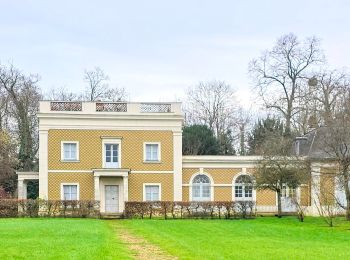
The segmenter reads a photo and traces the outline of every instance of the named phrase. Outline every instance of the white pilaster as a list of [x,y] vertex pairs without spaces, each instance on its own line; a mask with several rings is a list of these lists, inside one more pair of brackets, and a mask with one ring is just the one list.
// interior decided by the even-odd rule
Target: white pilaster
[[174,174],[173,178],[174,182],[174,201],[182,201],[182,131],[174,131],[173,134],[173,156],[174,156],[173,160],[174,166],[173,164],[174,170]]
[[319,197],[321,192],[320,181],[320,167],[311,166],[311,214],[314,215],[319,215],[319,213],[317,209],[320,205]]
[[95,199],[96,201],[100,201],[101,197],[100,199],[100,176],[95,176],[94,179],[94,191]]
[[128,176],[124,176],[123,179],[123,189],[124,195],[123,193],[124,197],[124,202],[127,202],[128,200]]
[[44,199],[48,199],[48,131],[46,130],[39,130],[39,198]]
[[19,179],[18,180],[18,184],[17,188],[18,192],[18,199],[25,199],[24,194],[24,185],[25,185],[23,180]]

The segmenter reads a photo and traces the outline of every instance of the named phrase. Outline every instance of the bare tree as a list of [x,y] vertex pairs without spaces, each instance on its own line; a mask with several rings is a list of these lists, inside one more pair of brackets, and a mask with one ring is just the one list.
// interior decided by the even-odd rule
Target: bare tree
[[85,70],[84,76],[84,80],[87,84],[85,96],[86,99],[90,101],[95,101],[104,98],[104,94],[108,85],[109,78],[101,68],[97,67],[96,66],[94,70]]
[[0,131],[4,129],[7,129],[8,125],[9,115],[9,97],[5,89],[1,89],[0,87]]
[[346,219],[350,221],[350,153],[350,110],[349,102],[344,103],[345,108],[343,112],[338,112],[335,119],[333,119],[325,129],[325,134],[322,138],[321,145],[322,149],[328,154],[330,158],[336,161],[338,166],[338,170],[336,176],[339,183],[339,188],[345,191],[345,195],[346,205],[343,205],[343,207],[346,211]]
[[12,65],[7,66],[1,65],[0,68],[0,89],[5,90],[8,95],[10,103],[9,104],[9,111],[16,121],[17,133],[19,140],[19,155],[18,155],[20,163],[19,168],[25,170],[32,170],[34,166],[33,162],[38,148],[38,131],[37,133],[38,121],[36,115],[38,111],[40,96],[39,90],[36,84],[38,80],[38,75],[31,75],[27,76],[22,73]]
[[324,189],[321,191],[315,192],[315,199],[314,203],[316,207],[319,214],[323,219],[329,226],[329,227],[333,227],[334,225],[334,221],[337,216],[339,213],[339,205],[336,201],[334,195],[330,190],[331,189]]
[[270,190],[277,193],[278,217],[282,217],[282,191],[284,187],[288,187],[292,189],[299,187],[302,183],[306,183],[309,177],[308,170],[307,172],[308,166],[307,161],[297,156],[293,155],[291,148],[293,143],[293,138],[282,136],[271,136],[264,142],[262,152],[263,150],[263,159],[258,162],[255,175],[256,183],[256,188],[264,190]]
[[318,121],[322,121],[326,125],[330,124],[336,115],[337,111],[341,110],[344,95],[346,94],[346,90],[350,85],[350,79],[348,75],[345,70],[323,70],[309,80],[309,85],[311,89],[309,97],[314,100],[311,100],[312,110],[317,114],[313,117],[318,117]]
[[115,102],[124,101],[127,97],[127,93],[125,89],[126,88],[120,88],[114,87],[116,88],[109,88],[105,91],[104,95],[104,99],[110,101]]
[[239,138],[239,154],[242,155],[246,155],[248,151],[247,150],[247,144],[246,146],[247,140],[247,134],[248,130],[247,128],[251,120],[251,116],[249,112],[245,111],[241,108],[239,108],[236,114],[237,114],[235,122],[235,125],[238,127],[239,133],[238,132]]
[[237,107],[235,100],[235,92],[231,87],[223,81],[218,81],[214,80],[209,82],[201,82],[193,88],[189,88],[187,92],[187,99],[185,104],[186,124],[192,124],[207,125],[209,128],[219,140],[223,150],[229,149],[227,142],[231,142],[230,136],[233,131],[233,128],[235,124],[235,115]]
[[310,78],[309,74],[314,65],[322,63],[324,58],[319,46],[319,40],[314,37],[306,39],[304,42],[300,42],[294,34],[288,34],[279,38],[275,46],[269,51],[265,51],[260,58],[252,60],[249,65],[249,72],[254,81],[259,94],[268,109],[274,110],[281,114],[285,120],[286,124],[286,134],[291,134],[292,120],[299,113],[301,109],[299,101],[303,96],[305,92],[303,90],[306,86],[307,79]]
[[17,163],[16,156],[16,145],[14,141],[6,131],[0,129],[0,186],[6,190],[4,191],[13,193],[15,191],[16,183],[16,179],[15,168]]
[[69,101],[76,101],[82,99],[81,95],[71,92],[67,89],[64,87],[60,87],[62,88],[51,88],[47,94],[46,92],[45,99],[50,100]]
[[85,100],[91,101],[95,101],[102,100],[118,102],[126,99],[126,92],[124,88],[116,88],[118,87],[111,88],[108,83],[109,79],[108,75],[99,67],[96,67],[92,70],[85,70],[84,76],[84,80],[87,84],[84,95],[83,96]]
[[300,222],[304,222],[305,216],[306,216],[306,212],[308,208],[308,205],[303,205],[303,203],[297,197],[293,197],[292,199],[292,203],[296,208],[297,212],[297,216]]

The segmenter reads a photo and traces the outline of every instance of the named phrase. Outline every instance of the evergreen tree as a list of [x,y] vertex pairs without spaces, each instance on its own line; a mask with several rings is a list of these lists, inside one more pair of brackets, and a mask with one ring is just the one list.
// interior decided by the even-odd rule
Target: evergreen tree
[[259,119],[257,123],[254,126],[248,137],[249,153],[250,155],[261,154],[261,149],[262,145],[266,140],[269,136],[283,136],[284,134],[285,129],[283,124],[279,119],[268,117],[264,119]]
[[215,155],[219,154],[219,143],[215,136],[214,136],[212,131],[205,125],[193,125],[191,126],[185,126],[183,129],[183,155]]

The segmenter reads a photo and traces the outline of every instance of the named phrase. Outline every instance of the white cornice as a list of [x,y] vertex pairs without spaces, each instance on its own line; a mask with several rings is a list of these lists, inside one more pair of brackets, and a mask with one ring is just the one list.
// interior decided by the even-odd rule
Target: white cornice
[[153,118],[155,119],[148,118],[146,121],[145,118],[137,117],[132,118],[128,117],[123,118],[119,117],[97,117],[99,118],[91,117],[71,117],[69,114],[68,116],[58,117],[53,116],[43,117],[39,117],[39,130],[60,129],[73,129],[96,130],[166,130],[176,132],[180,132],[182,129],[182,118]]
[[183,163],[236,163],[256,163],[264,157],[261,156],[222,156],[208,155],[204,155],[202,156],[198,155],[196,156],[183,156]]
[[130,171],[130,169],[118,168],[120,169],[92,169],[95,177],[127,177]]
[[39,173],[37,172],[16,172],[16,173],[18,176],[18,180],[34,180],[39,179]]
[[62,113],[39,113],[37,114],[38,118],[49,118],[72,119],[99,119],[104,120],[109,119],[116,120],[120,119],[125,120],[179,120],[183,121],[183,117],[184,116],[171,113],[167,114],[163,113],[154,114],[148,115],[150,114],[121,114],[117,113],[105,114],[106,113],[100,114],[84,114],[78,113],[74,114]]
[[183,156],[183,163],[182,168],[239,168],[251,168],[255,167],[258,162],[263,157],[257,156]]

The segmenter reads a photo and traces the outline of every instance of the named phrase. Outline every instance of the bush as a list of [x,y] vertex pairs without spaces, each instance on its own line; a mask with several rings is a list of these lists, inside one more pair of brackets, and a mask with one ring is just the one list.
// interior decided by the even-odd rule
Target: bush
[[244,218],[242,219],[251,218],[255,215],[255,210],[254,212],[255,207],[255,203],[252,201],[236,201],[235,204],[235,211],[239,218]]
[[170,217],[174,219],[177,218],[210,218],[212,219],[217,218],[221,219],[221,217],[225,215],[225,219],[236,218],[251,218],[255,216],[255,203],[252,201],[239,201],[235,202],[231,201],[207,202],[187,202],[158,201],[154,202],[125,202],[125,216],[128,218],[143,218],[147,216],[151,218],[154,216],[166,219]]
[[12,217],[17,217],[18,213],[18,201],[13,199],[1,199],[0,202],[0,216],[1,218]]
[[53,200],[29,199],[25,200],[9,199],[2,199],[0,202],[0,217],[36,217],[40,216],[53,217],[100,217],[99,206],[99,201],[89,200],[70,201],[66,200]]

